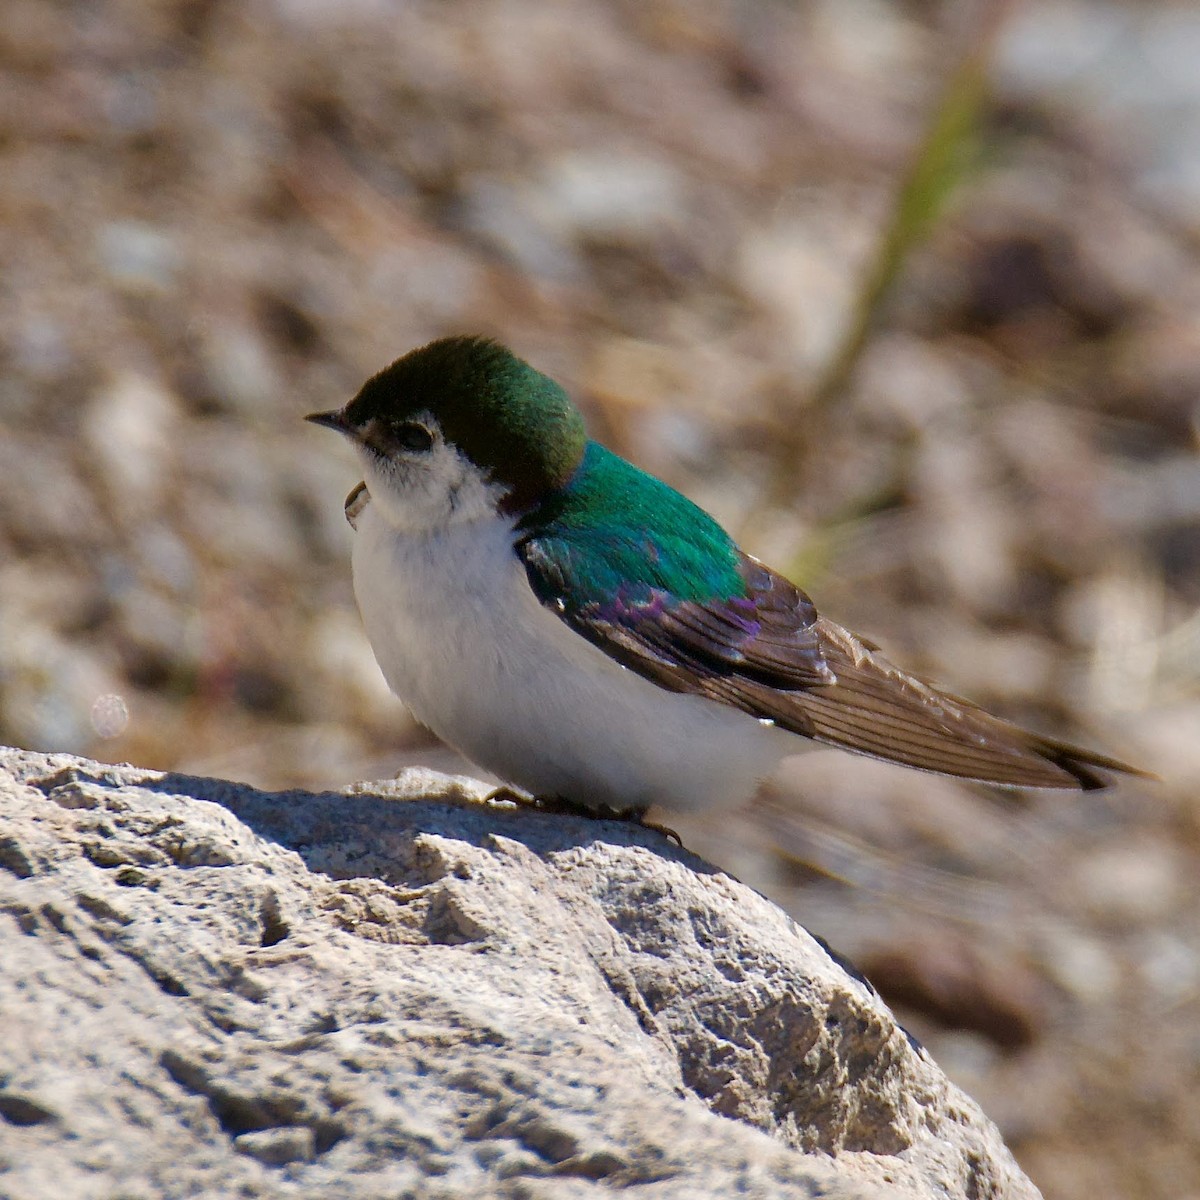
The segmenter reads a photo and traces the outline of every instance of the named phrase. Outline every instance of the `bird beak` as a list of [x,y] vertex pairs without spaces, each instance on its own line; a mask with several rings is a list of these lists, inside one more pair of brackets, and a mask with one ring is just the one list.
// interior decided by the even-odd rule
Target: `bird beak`
[[355,436],[355,430],[346,417],[345,409],[308,414],[304,419],[315,424],[330,428],[347,436]]

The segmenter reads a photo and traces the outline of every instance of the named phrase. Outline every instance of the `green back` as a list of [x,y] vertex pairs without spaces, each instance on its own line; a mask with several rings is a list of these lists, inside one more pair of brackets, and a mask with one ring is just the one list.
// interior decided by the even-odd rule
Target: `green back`
[[581,466],[567,486],[545,497],[541,505],[523,520],[519,527],[559,578],[558,596],[574,611],[587,606],[646,602],[655,592],[668,594],[672,600],[704,602],[746,595],[737,550],[731,538],[711,517],[678,492],[595,442],[588,442]]

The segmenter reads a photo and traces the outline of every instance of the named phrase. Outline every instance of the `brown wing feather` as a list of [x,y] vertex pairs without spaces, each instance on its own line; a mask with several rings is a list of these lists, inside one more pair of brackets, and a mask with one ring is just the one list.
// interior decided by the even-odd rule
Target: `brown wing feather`
[[1095,789],[1108,784],[1102,770],[1142,774],[1124,763],[1075,746],[1036,735],[993,716],[972,703],[942,691],[899,669],[853,634],[823,617],[816,622],[822,652],[837,681],[786,696],[759,696],[764,716],[780,706],[776,722],[825,743],[933,772],[1015,786]]
[[660,590],[652,590],[640,601],[572,608],[563,598],[568,593],[567,562],[551,558],[533,539],[520,549],[536,591],[571,627],[626,666],[670,691],[698,694],[735,707],[799,735],[859,753],[937,773],[1013,786],[1092,789],[1107,786],[1104,771],[1145,774],[1117,760],[1030,733],[893,666],[872,644],[819,615],[806,593],[756,560],[741,554],[741,571],[747,595],[704,604],[678,600]]

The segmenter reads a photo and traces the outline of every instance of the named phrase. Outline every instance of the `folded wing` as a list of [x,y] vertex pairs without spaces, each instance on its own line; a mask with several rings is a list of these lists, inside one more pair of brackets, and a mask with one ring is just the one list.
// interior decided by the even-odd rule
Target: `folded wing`
[[579,564],[553,544],[534,537],[518,547],[535,593],[569,625],[618,661],[668,690],[703,695],[816,741],[928,771],[1011,786],[1094,789],[1107,786],[1106,771],[1143,774],[1120,761],[1026,731],[895,667],[872,645],[820,615],[801,589],[743,553],[738,563],[745,595],[702,602],[679,599],[662,587],[643,587],[600,601],[572,602],[579,592],[570,575]]

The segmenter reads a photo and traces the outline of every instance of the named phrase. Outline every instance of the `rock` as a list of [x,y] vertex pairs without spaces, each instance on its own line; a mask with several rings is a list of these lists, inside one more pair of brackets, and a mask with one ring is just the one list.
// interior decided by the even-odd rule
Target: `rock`
[[770,902],[647,828],[534,813],[482,802],[482,784],[423,771],[340,793],[263,793],[243,785],[16,751],[0,752],[0,1192],[14,1200],[100,1196],[289,1195],[578,1198],[627,1188],[647,1197],[1037,1197],[989,1122],[901,1029],[872,990]]

